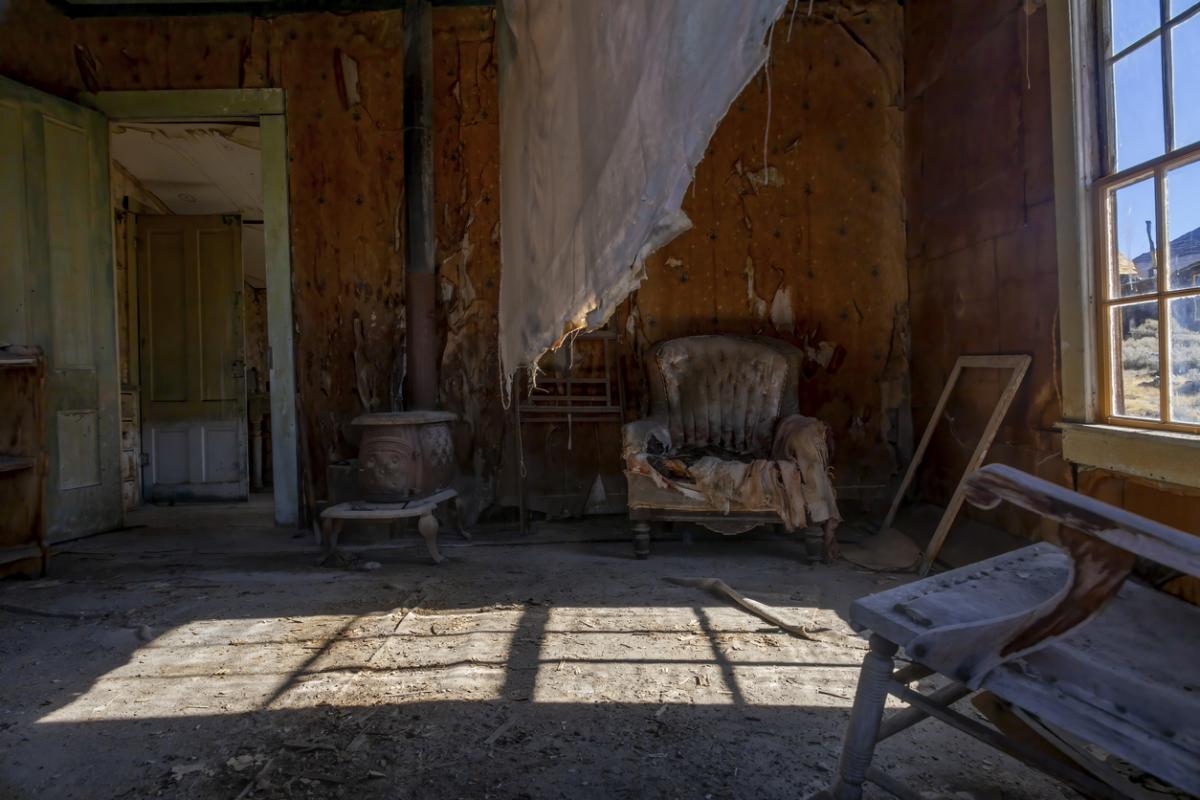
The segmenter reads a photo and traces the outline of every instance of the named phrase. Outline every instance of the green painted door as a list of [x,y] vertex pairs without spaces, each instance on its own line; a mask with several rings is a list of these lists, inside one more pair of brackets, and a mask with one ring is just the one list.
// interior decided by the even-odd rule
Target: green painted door
[[47,355],[46,408],[47,438],[50,454],[46,491],[49,541],[56,541],[118,527],[122,519],[119,461],[119,388],[117,367],[114,280],[107,121],[103,115],[0,77],[0,341],[39,345]]
[[148,501],[245,500],[248,496],[247,415],[244,356],[242,226],[237,215],[137,215],[141,386],[141,437],[145,463],[143,471],[143,495]]

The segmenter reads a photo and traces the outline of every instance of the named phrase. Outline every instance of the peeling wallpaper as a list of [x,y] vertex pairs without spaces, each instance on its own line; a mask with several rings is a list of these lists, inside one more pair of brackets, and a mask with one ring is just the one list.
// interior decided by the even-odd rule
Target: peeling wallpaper
[[[774,29],[769,66],[739,96],[716,132],[683,205],[694,226],[647,261],[648,278],[629,304],[623,323],[629,352],[638,357],[655,341],[682,335],[723,332],[773,335],[799,345],[808,355],[800,408],[833,426],[839,486],[881,484],[895,471],[895,448],[908,438],[908,292],[904,248],[902,61],[903,10],[894,2],[817,3],[812,17],[802,1],[793,17],[789,6]],[[636,387],[642,372],[638,363],[629,372],[630,385]]]
[[[748,86],[719,127],[684,205],[695,226],[649,261],[647,282],[619,313],[631,416],[642,403],[640,356],[651,343],[672,336],[719,331],[780,335],[810,354],[802,396],[804,410],[829,420],[836,432],[839,484],[878,483],[894,471],[894,447],[907,437],[908,314],[904,254],[902,63],[903,18],[897,3],[844,0],[786,12],[774,31],[769,71]],[[84,90],[282,87],[287,91],[297,375],[303,482],[317,498],[324,495],[325,464],[355,454],[354,415],[390,406],[403,376],[402,12],[286,15],[266,20],[239,16],[67,20],[41,0],[13,0],[0,27],[0,74],[68,98]],[[512,451],[502,445],[509,417],[500,402],[495,315],[499,288],[498,103],[493,11],[479,8],[438,8],[434,14],[435,209],[437,214],[442,403],[462,416],[457,436],[459,462],[476,512],[490,504]]]

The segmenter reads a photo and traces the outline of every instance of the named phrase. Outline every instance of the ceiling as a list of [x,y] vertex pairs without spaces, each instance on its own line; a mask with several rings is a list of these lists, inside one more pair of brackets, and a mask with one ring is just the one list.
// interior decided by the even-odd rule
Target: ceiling
[[[265,16],[290,13],[320,11],[342,13],[357,11],[403,8],[404,0],[185,0],[181,2],[164,2],[160,0],[48,0],[53,5],[66,14],[73,17],[100,16],[160,16],[238,13]],[[496,0],[429,0],[432,6],[493,6]]]
[[260,131],[256,124],[191,123],[142,123],[114,124],[111,134],[111,154],[145,189],[153,194],[173,213],[193,215],[237,213],[243,216],[243,243],[244,269],[247,282],[258,287],[265,286],[265,252],[262,223],[263,213]]

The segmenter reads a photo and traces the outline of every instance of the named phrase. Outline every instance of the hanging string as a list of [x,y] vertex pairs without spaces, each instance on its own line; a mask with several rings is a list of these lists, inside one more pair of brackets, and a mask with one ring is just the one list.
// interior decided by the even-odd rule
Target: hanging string
[[[800,0],[793,0],[792,5],[791,14],[790,12],[788,31],[786,41],[790,44],[792,31],[794,23],[796,12],[799,6]],[[809,15],[811,15],[812,4],[810,0]]]
[[763,180],[767,181],[768,158],[770,125],[772,114],[772,98],[771,75],[770,70],[772,42],[775,24],[773,21],[768,31],[767,44],[767,55],[764,67],[765,71],[767,96],[767,114],[763,139]]
[[1027,90],[1031,90],[1030,65],[1030,51],[1031,47],[1030,36],[1030,25],[1029,18],[1036,9],[1032,3],[1027,0],[1024,7],[1025,46],[1024,62]]

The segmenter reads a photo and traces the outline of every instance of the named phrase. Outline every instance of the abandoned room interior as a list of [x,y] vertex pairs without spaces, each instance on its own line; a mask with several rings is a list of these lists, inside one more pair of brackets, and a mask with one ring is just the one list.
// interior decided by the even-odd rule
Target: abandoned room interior
[[940,798],[1185,798],[1200,788],[1200,0],[189,0],[0,0],[0,657],[0,797],[7,798]]

